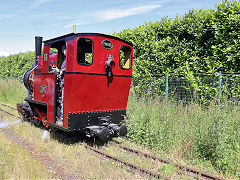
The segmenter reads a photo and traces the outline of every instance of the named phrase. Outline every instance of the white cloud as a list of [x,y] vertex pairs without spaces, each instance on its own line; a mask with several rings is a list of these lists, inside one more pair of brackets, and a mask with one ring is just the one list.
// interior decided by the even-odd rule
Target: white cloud
[[49,2],[54,0],[36,0],[30,5],[29,9],[33,9],[38,6],[42,4],[48,3]]
[[148,5],[131,8],[125,9],[115,9],[104,11],[99,11],[94,14],[95,17],[100,21],[109,21],[115,19],[117,19],[125,17],[134,15],[143,14],[153,10],[162,6],[158,4],[156,5]]
[[9,56],[10,54],[10,53],[2,51],[0,51],[0,57],[3,56]]
[[3,19],[5,19],[10,18],[16,16],[13,14],[11,15],[0,15],[0,20]]
[[146,13],[158,8],[162,7],[162,5],[158,4],[149,4],[147,5],[146,5],[130,8],[113,9],[107,10],[102,10],[91,12],[85,13],[85,15],[77,16],[74,18],[78,19],[82,19],[80,20],[71,21],[73,22],[64,26],[65,28],[69,28],[73,26],[73,24],[78,25],[86,24],[90,22],[101,22],[108,21],[125,17],[142,14]]

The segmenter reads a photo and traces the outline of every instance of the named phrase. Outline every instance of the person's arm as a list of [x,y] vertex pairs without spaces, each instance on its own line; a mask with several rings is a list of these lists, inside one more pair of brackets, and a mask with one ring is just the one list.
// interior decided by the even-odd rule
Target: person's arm
[[60,71],[61,70],[57,67],[53,67],[55,68],[52,68],[53,72],[55,72],[59,73]]
[[62,66],[61,65],[60,75],[62,75],[64,71],[65,73],[66,69],[66,60],[64,60]]

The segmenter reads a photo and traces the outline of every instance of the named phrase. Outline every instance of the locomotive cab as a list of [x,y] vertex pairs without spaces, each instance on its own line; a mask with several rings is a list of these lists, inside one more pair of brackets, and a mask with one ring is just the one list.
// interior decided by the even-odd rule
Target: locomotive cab
[[[33,86],[25,86],[33,92],[33,97],[31,91],[26,99],[28,105],[18,104],[18,109],[24,117],[43,124],[52,128],[56,128],[68,132],[80,132],[89,137],[97,136],[104,141],[108,140],[110,136],[122,136],[126,135],[127,131],[124,121],[132,76],[133,45],[131,43],[112,36],[95,33],[74,33],[44,41],[43,56],[36,52],[36,58],[33,69],[26,75],[24,82],[28,82],[32,74],[34,81]],[[61,65],[64,60],[66,61],[66,70],[61,77],[54,69],[61,68]],[[56,125],[56,123],[61,114],[62,107],[63,126]],[[41,42],[36,43],[36,49],[41,48]],[[63,53],[62,49],[66,49],[66,58]],[[62,88],[60,81],[64,81],[64,85]]]

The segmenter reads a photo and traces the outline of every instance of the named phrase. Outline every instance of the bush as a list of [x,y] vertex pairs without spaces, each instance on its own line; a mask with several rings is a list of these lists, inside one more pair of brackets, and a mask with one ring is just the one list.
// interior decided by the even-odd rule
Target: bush
[[25,53],[20,53],[15,55],[11,55],[7,57],[0,57],[0,77],[13,77],[19,79],[23,80],[22,79],[24,75],[32,66],[33,60],[35,57],[35,52],[29,52]]
[[134,68],[133,70],[135,78],[141,75],[153,76],[156,74],[169,72],[170,73],[182,73],[186,74],[191,73],[216,73],[220,71],[232,73],[240,71],[240,64],[239,60],[240,52],[239,31],[240,19],[240,6],[239,1],[229,0],[231,1],[225,1],[217,5],[217,10],[200,10],[198,11],[192,10],[181,17],[178,16],[174,19],[164,18],[156,22],[149,22],[133,29],[126,29],[118,33],[114,33],[114,35],[133,43],[135,48],[134,55]]
[[240,176],[239,172],[240,166],[240,123],[239,119],[240,113],[240,108],[238,105],[230,104],[223,102],[222,106],[217,106],[214,101],[207,107],[201,107],[200,105],[192,103],[186,105],[186,103],[177,103],[172,101],[167,104],[163,99],[155,97],[151,99],[137,98],[132,90],[129,100],[127,112],[128,138],[135,142],[170,154],[190,160],[201,159],[204,161],[210,161],[213,166],[218,170],[227,173],[235,174],[236,176]]

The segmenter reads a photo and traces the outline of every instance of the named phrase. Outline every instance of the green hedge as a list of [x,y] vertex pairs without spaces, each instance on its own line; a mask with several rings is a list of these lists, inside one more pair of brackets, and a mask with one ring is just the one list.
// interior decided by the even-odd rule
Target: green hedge
[[15,55],[11,55],[7,57],[0,57],[0,77],[12,77],[20,79],[22,79],[24,74],[26,73],[26,71],[32,67],[33,60],[35,57],[35,52],[28,52],[26,53],[20,53]]
[[[134,45],[134,76],[147,75],[153,76],[153,75],[167,72],[180,73],[203,73],[215,73],[220,71],[229,73],[236,72],[240,72],[240,63],[239,59],[240,53],[240,30],[240,6],[239,1],[231,0],[229,1],[225,1],[217,5],[217,10],[198,10],[200,11],[191,10],[183,16],[177,16],[173,19],[163,18],[159,21],[155,22],[148,22],[138,27],[131,29],[126,29],[118,33],[112,34],[126,40],[131,41]],[[34,56],[34,52],[29,52],[0,58],[0,76],[22,76],[25,71],[30,67]]]
[[[224,1],[217,6],[216,10],[198,10],[200,11],[191,10],[183,16],[177,16],[173,19],[163,18],[159,21],[146,23],[138,27],[131,29],[126,29],[118,33],[113,34],[134,44],[134,67],[133,69],[134,77],[147,76],[151,77],[157,74],[173,73],[187,75],[183,78],[190,83],[189,88],[195,92],[197,91],[203,94],[209,94],[209,92],[216,92],[217,86],[211,86],[202,82],[197,73],[209,73],[214,76],[218,76],[218,71],[231,73],[240,72],[240,30],[240,5],[238,1],[234,0],[228,1]],[[27,52],[0,58],[0,77],[17,77],[21,79],[25,72],[30,68],[34,58],[34,52]],[[148,94],[155,94],[161,80],[157,78],[153,81],[148,80],[148,85],[145,87],[146,82],[141,81],[137,88]],[[235,83],[234,78],[232,78],[231,84]],[[151,84],[151,92],[148,91]]]
[[220,71],[225,72],[240,72],[240,63],[239,59],[240,55],[240,44],[239,40],[240,36],[240,5],[238,1],[225,1],[218,5],[216,10],[202,10],[198,11],[192,10],[187,13],[183,16],[178,16],[174,19],[164,18],[156,22],[149,22],[133,29],[126,29],[118,33],[114,33],[114,35],[133,43],[135,48],[134,55],[134,76],[146,75],[151,76],[156,74],[168,72],[177,73],[203,73],[201,72],[215,73]]
[[[240,72],[240,63],[239,59],[240,55],[240,5],[238,1],[233,0],[223,2],[218,5],[216,10],[198,10],[200,11],[191,10],[183,16],[177,16],[173,19],[163,18],[159,21],[155,22],[148,22],[138,27],[131,29],[126,29],[118,33],[114,33],[113,35],[132,42],[135,48],[134,55],[134,76],[147,75],[153,76],[153,75],[167,72],[174,73],[214,73],[221,71],[230,73],[235,72]],[[0,58],[0,76],[22,76],[26,69],[30,67],[34,56],[34,52],[29,52]]]

